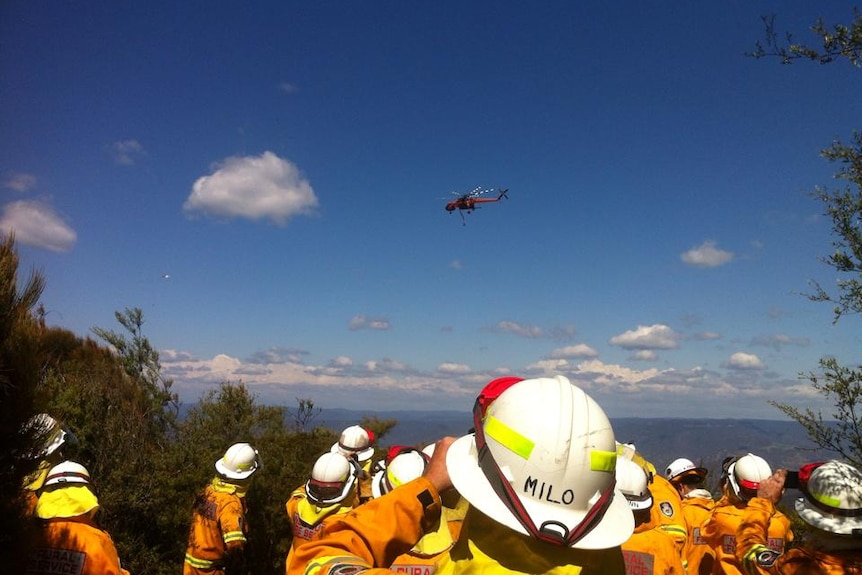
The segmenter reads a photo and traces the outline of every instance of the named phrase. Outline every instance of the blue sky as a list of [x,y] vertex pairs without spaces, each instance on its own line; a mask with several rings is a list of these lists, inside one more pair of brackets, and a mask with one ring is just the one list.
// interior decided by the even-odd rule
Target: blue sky
[[[520,2],[3,2],[0,13],[0,231],[16,230],[24,275],[32,268],[45,273],[47,321],[85,336],[93,326],[117,328],[113,312],[134,306],[144,310],[145,330],[183,401],[190,402],[221,381],[243,381],[264,401],[291,406],[306,397],[325,409],[469,409],[479,388],[498,375],[566,374],[593,395],[611,416],[782,417],[766,400],[819,407],[818,398],[798,376],[827,354],[851,364],[860,362],[857,319],[850,317],[833,326],[830,306],[811,303],[801,295],[812,278],[830,287],[836,279],[817,258],[831,251],[830,223],[808,192],[818,185],[834,186],[835,167],[818,156],[820,149],[860,128],[862,74],[843,61],[827,66],[744,57],[763,36],[762,15],[777,14],[777,27],[811,42],[807,29],[821,15],[830,23],[851,21],[852,3],[755,1],[721,2],[524,3]],[[509,189],[510,198],[461,217],[444,211],[446,201],[477,186]]]

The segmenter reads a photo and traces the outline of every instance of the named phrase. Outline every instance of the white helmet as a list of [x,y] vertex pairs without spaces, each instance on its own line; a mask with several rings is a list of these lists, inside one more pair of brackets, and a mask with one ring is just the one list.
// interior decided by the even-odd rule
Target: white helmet
[[727,474],[729,483],[735,495],[743,501],[747,501],[756,495],[756,492],[761,482],[772,475],[772,471],[768,463],[762,458],[756,455],[750,453],[739,458],[728,467]]
[[29,434],[41,444],[41,446],[29,453],[31,459],[41,459],[46,458],[55,452],[67,442],[74,443],[76,440],[75,436],[67,429],[60,425],[58,421],[46,413],[40,413],[31,417],[24,426],[25,432]]
[[684,458],[678,458],[669,464],[665,471],[665,475],[668,480],[672,482],[677,481],[684,481],[684,478],[691,476],[698,480],[695,482],[700,482],[704,480],[708,472],[706,468],[702,467],[697,467],[691,460]]
[[86,485],[90,485],[90,475],[87,469],[81,464],[71,461],[64,461],[50,469],[44,483],[44,487],[55,485],[71,484]]
[[426,470],[429,459],[425,453],[416,449],[407,447],[400,447],[389,456],[385,465],[381,465],[372,478],[371,486],[373,498],[376,498],[388,493],[397,487],[421,476]]
[[802,490],[804,497],[797,499],[795,506],[797,513],[807,523],[818,529],[836,534],[862,536],[862,471],[848,464],[833,459],[813,469],[807,483]]
[[447,467],[454,486],[464,498],[490,518],[516,531],[557,545],[588,549],[600,549],[618,546],[629,538],[634,529],[634,518],[622,493],[615,489],[616,446],[613,431],[605,413],[594,400],[563,376],[523,380],[512,377],[493,380],[482,390],[474,406],[475,433],[456,439],[447,453]]
[[374,442],[374,436],[372,432],[358,425],[354,425],[344,429],[341,434],[338,442],[332,445],[331,450],[333,452],[341,453],[348,457],[354,456],[358,461],[362,462],[366,461],[372,457],[374,453],[373,440]]
[[357,479],[357,467],[347,457],[339,453],[327,452],[318,457],[313,467],[310,479],[306,483],[306,494],[309,500],[320,506],[328,506],[343,502],[350,494]]
[[651,508],[653,502],[651,494],[648,488],[649,476],[642,466],[629,459],[618,457],[616,463],[616,469],[615,473],[617,482],[618,489],[623,493],[632,511],[647,510]]
[[226,479],[241,480],[248,478],[260,468],[262,467],[262,462],[257,450],[247,443],[236,443],[229,447],[222,458],[215,463],[215,467],[218,473]]

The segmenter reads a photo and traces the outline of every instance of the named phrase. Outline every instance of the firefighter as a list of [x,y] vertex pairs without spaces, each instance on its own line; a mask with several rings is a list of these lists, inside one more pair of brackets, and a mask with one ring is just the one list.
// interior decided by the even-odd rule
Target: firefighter
[[354,461],[337,452],[326,452],[316,459],[310,477],[305,484],[296,489],[286,503],[286,511],[291,524],[292,542],[286,561],[285,571],[289,573],[295,550],[315,537],[323,527],[325,520],[350,511],[358,504],[357,482],[361,470]]
[[522,380],[513,376],[493,380],[482,390],[473,407],[474,432],[457,439],[445,438],[437,442],[433,456],[423,476],[398,487],[328,524],[320,538],[299,548],[294,561],[300,569],[288,575],[333,575],[385,568],[414,545],[441,520],[441,494],[454,487],[469,504],[459,538],[437,565],[436,575],[531,573],[579,573],[583,575],[620,575],[626,572],[620,546],[633,532],[634,518],[622,493],[615,489],[616,444],[609,419],[594,400],[563,376]]
[[652,518],[651,511],[654,502],[649,486],[650,477],[643,467],[631,460],[621,457],[616,462],[616,472],[617,485],[626,498],[633,513],[635,525],[634,532],[622,546],[627,575],[685,575],[685,569],[674,539],[669,533],[659,528],[660,524]]
[[787,471],[780,469],[760,483],[756,496],[750,500],[737,532],[736,555],[747,575],[805,575],[809,574],[830,575],[862,575],[862,471],[843,462],[833,460],[825,463],[805,466],[799,471],[801,498],[796,499],[795,508],[799,516],[812,530],[803,543],[781,554],[774,551],[768,543],[769,520],[777,512],[775,506],[783,496]]
[[[433,575],[440,558],[449,551],[459,536],[466,508],[461,499],[453,489],[444,495],[442,511],[439,522],[430,528],[409,551],[397,557],[389,567],[394,571],[411,575]],[[375,498],[380,497],[406,483],[423,475],[429,464],[434,448],[434,444],[422,450],[404,446],[395,446],[389,449],[386,459],[377,465],[378,469],[372,477],[372,492]]]
[[59,573],[79,575],[129,575],[121,566],[116,548],[109,534],[96,525],[95,516],[99,508],[99,502],[93,491],[88,470],[81,464],[71,461],[65,461],[51,468],[46,474],[36,507],[38,522],[33,550],[27,562],[26,575],[54,575]]
[[35,512],[38,499],[38,492],[42,487],[50,469],[65,460],[68,455],[68,448],[77,445],[77,438],[69,429],[61,425],[56,419],[45,413],[40,413],[30,418],[23,428],[29,439],[35,442],[39,446],[26,453],[26,459],[35,464],[35,468],[24,478],[23,493],[27,513],[31,515]]
[[373,432],[358,425],[353,425],[344,429],[340,435],[338,442],[332,445],[331,451],[339,453],[358,462],[361,472],[358,478],[358,491],[359,503],[364,503],[372,498],[371,487],[371,475],[372,461],[375,451],[374,446],[375,436]]
[[715,554],[712,549],[701,536],[700,525],[709,518],[715,503],[710,492],[703,486],[709,471],[705,468],[696,466],[691,460],[684,458],[678,458],[669,464],[665,471],[665,476],[681,496],[682,513],[688,527],[688,535],[685,553],[687,572],[691,575],[709,575],[713,569]]
[[263,465],[258,451],[247,443],[236,443],[229,447],[222,458],[215,462],[216,475],[194,502],[188,545],[183,566],[183,575],[232,575],[245,572],[245,549],[247,542],[248,526],[246,520],[246,495],[253,476]]
[[[721,483],[724,487],[724,494],[716,504],[709,517],[701,526],[701,535],[715,553],[715,565],[712,573],[722,573],[726,575],[742,575],[743,571],[736,554],[737,548],[736,533],[742,519],[746,514],[748,503],[756,494],[760,483],[772,475],[771,467],[764,459],[754,454],[749,454],[728,461],[722,475]],[[786,544],[792,541],[793,535],[790,526],[790,521],[783,513],[776,511],[770,518],[768,524],[768,541],[770,548],[777,553],[783,553]]]

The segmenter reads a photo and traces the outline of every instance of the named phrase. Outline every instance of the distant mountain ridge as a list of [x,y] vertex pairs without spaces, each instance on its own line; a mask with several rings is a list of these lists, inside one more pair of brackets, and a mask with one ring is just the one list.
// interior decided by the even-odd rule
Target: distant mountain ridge
[[[808,437],[804,428],[794,421],[738,419],[619,418],[611,420],[617,442],[633,443],[641,454],[656,466],[659,473],[674,459],[684,457],[710,469],[711,484],[718,479],[722,460],[728,456],[737,456],[752,452],[766,459],[773,468],[797,468],[803,463],[834,458],[835,454],[815,447]],[[313,425],[320,425],[339,431],[345,427],[359,423],[363,416],[375,416],[381,419],[394,419],[399,423],[379,441],[379,448],[394,445],[424,445],[444,436],[459,436],[465,434],[473,425],[471,413],[454,411],[401,411],[375,412],[340,409],[324,409],[313,421]]]

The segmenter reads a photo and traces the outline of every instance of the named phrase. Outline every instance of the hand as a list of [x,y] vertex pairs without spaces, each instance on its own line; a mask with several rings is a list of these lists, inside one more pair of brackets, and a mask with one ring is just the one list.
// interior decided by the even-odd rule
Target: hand
[[772,475],[761,482],[757,491],[757,496],[762,498],[771,500],[775,505],[779,502],[784,493],[784,485],[787,474],[787,470],[783,469],[777,469]]
[[453,437],[444,437],[436,442],[433,454],[424,475],[434,486],[439,494],[441,494],[453,487],[446,465],[446,456],[449,446],[457,439]]

